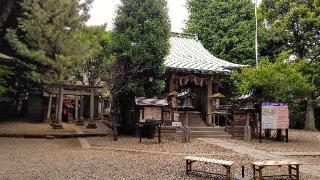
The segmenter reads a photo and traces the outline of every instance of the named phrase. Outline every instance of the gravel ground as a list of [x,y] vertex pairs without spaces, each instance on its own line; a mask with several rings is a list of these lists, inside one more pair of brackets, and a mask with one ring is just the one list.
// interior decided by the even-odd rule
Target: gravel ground
[[[199,141],[195,140],[187,144],[183,144],[179,142],[166,140],[161,145],[155,144],[153,140],[144,140],[144,143],[138,144],[137,138],[132,138],[120,137],[119,141],[113,142],[109,136],[108,138],[90,138],[89,141],[92,145],[100,145],[100,147],[115,148],[126,148],[162,152],[164,151],[173,153],[172,155],[158,153],[137,153],[122,151],[87,149],[83,149],[80,145],[78,139],[56,139],[50,140],[44,139],[0,138],[0,179],[12,180],[47,179],[210,179],[203,176],[197,176],[193,175],[189,176],[185,176],[185,163],[183,159],[184,155],[173,154],[176,152],[181,152],[189,154],[198,153],[205,153],[207,157],[220,158],[228,160],[233,160],[236,162],[232,169],[234,174],[239,170],[242,164],[248,165],[253,159],[235,154],[218,147],[206,144]],[[213,171],[213,168],[205,165],[195,165],[196,168]],[[315,177],[302,175],[302,179],[318,179]],[[279,172],[286,170],[286,168],[278,168],[273,171]]]
[[229,141],[254,147],[254,148],[270,152],[320,152],[320,131],[313,131],[295,130],[291,130],[290,128],[289,133],[289,141],[287,144],[284,140],[280,142],[272,140],[267,140],[263,139],[261,144],[257,139],[248,142],[241,140],[230,139]]

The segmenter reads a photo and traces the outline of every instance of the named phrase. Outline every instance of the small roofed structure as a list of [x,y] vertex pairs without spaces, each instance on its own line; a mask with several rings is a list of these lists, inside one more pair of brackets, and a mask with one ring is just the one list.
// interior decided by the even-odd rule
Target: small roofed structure
[[[151,127],[151,129],[155,130],[156,126],[158,130],[158,141],[160,144],[161,140],[161,124],[163,123],[164,115],[164,107],[168,106],[168,103],[166,99],[162,99],[154,97],[153,98],[141,97],[137,97],[135,99],[135,103],[136,107],[135,109],[136,117],[138,117],[138,120],[136,120],[136,123],[139,136],[139,141],[141,144],[142,133],[142,129],[147,127]],[[150,132],[152,133],[150,134],[154,134],[154,130]],[[153,137],[153,135],[148,136]]]
[[[203,46],[196,35],[180,33],[172,33],[170,40],[170,49],[169,53],[165,58],[164,64],[168,69],[168,73],[169,89],[168,93],[172,96],[177,93],[181,93],[184,89],[190,89],[190,93],[194,95],[193,97],[190,111],[200,113],[199,118],[203,117],[207,125],[212,125],[213,122],[212,117],[214,110],[211,102],[213,93],[219,93],[215,88],[218,84],[221,75],[230,73],[233,69],[238,69],[246,65],[243,65],[232,63],[218,58],[213,55],[206,49]],[[178,109],[183,105],[175,105],[174,109]]]

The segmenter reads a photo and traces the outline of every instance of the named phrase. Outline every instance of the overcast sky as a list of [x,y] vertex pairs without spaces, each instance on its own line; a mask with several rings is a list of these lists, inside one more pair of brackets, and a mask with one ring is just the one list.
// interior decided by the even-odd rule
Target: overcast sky
[[[100,25],[106,23],[107,23],[107,28],[111,30],[113,22],[115,15],[115,11],[118,5],[120,4],[120,0],[94,0],[93,5],[92,3],[92,8],[90,11],[91,17],[88,22],[89,25]],[[171,28],[172,32],[182,32],[184,27],[185,27],[185,23],[188,17],[188,12],[186,8],[186,0],[168,0],[169,15],[171,22]],[[260,1],[262,0],[257,0]]]

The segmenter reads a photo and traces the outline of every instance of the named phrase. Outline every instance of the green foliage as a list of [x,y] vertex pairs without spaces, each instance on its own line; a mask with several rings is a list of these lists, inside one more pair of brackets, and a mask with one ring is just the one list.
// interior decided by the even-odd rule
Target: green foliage
[[19,20],[19,31],[23,32],[23,36],[17,34],[17,30],[11,29],[7,30],[6,38],[16,50],[18,55],[29,60],[26,64],[32,64],[34,67],[32,73],[34,80],[40,82],[50,82],[65,79],[73,67],[73,64],[79,61],[82,61],[88,57],[86,53],[86,46],[83,46],[79,41],[77,34],[82,28],[85,22],[88,18],[88,12],[89,0],[80,3],[76,0],[46,0],[42,1],[32,0],[24,0],[21,4],[24,14]]
[[261,53],[264,56],[268,56],[273,58],[278,54],[286,51],[290,54],[294,54],[301,59],[306,59],[315,60],[320,58],[320,0],[314,0],[307,1],[297,0],[263,0],[260,6],[259,13],[259,17],[263,27],[265,45]]
[[109,67],[113,62],[113,58],[111,56],[111,33],[105,30],[106,26],[88,26],[83,29],[78,35],[80,40],[80,42],[83,46],[86,45],[88,50],[86,53],[88,58],[82,62],[77,64],[73,70],[74,72],[84,84],[95,85],[101,85],[101,83],[107,75],[107,71]]
[[0,97],[4,94],[10,90],[10,87],[8,87],[6,79],[8,76],[12,75],[12,70],[6,66],[2,65],[0,65]]
[[304,99],[309,93],[313,91],[315,87],[307,81],[307,78],[302,75],[299,71],[301,64],[299,63],[288,64],[281,61],[278,61],[274,63],[271,63],[267,61],[264,61],[259,64],[259,68],[245,68],[240,71],[242,72],[234,72],[231,77],[236,81],[238,86],[237,88],[239,94],[243,94],[253,90],[253,91],[257,91],[257,100],[261,102],[262,101],[268,101],[287,102],[291,103],[299,99]]
[[274,63],[269,63],[271,62],[265,60],[260,63],[258,68],[245,68],[238,72],[234,72],[232,75],[232,79],[236,81],[238,94],[242,94],[246,93],[250,91],[254,91],[257,102],[267,101],[282,102],[289,102],[290,118],[290,123],[291,127],[299,128],[303,127],[301,119],[304,119],[304,114],[305,106],[301,103],[315,88],[301,72],[300,74],[300,69],[305,66],[305,62],[287,64],[282,61],[278,61]]
[[[164,58],[167,54],[169,49],[169,42],[170,30],[169,19],[167,13],[167,6],[165,0],[143,0],[139,1],[131,0],[121,0],[122,4],[118,9],[115,21],[114,37],[114,51],[117,57],[117,61],[116,68],[114,68],[115,73],[115,85],[113,90],[113,94],[125,94],[128,96],[148,96],[160,94],[164,87],[162,78],[165,71],[163,64]],[[154,78],[153,82],[148,81],[149,76]]]
[[188,8],[190,15],[187,25],[186,32],[197,34],[199,39],[210,52],[220,58],[236,63],[253,65],[255,62],[255,51],[254,47],[255,39],[254,41],[255,33],[254,6],[250,0],[197,0],[188,0]]

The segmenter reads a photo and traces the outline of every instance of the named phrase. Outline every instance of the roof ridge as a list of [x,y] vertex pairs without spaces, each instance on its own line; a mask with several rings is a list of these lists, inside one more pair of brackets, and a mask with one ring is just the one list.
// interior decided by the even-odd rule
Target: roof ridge
[[172,32],[171,33],[171,37],[175,37],[184,38],[193,39],[198,41],[198,36],[196,34],[186,33]]

